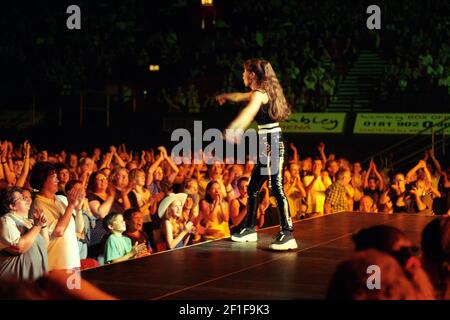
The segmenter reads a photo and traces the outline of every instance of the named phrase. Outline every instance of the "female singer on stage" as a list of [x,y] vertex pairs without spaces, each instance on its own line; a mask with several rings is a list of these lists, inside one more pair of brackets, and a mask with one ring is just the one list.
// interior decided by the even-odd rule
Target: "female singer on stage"
[[290,109],[286,101],[282,88],[270,63],[260,59],[249,59],[244,64],[243,80],[245,86],[250,88],[251,92],[243,93],[227,93],[221,94],[216,97],[219,104],[223,105],[227,100],[233,102],[248,101],[247,105],[231,123],[227,129],[244,130],[255,120],[258,125],[258,132],[259,146],[263,145],[265,150],[259,150],[257,163],[254,167],[248,187],[248,197],[247,215],[243,227],[231,236],[231,240],[240,242],[257,241],[257,233],[255,229],[255,223],[257,212],[258,194],[264,182],[269,178],[269,185],[277,202],[280,219],[280,231],[270,246],[272,250],[287,250],[297,248],[297,243],[293,235],[293,226],[290,214],[289,205],[283,189],[283,169],[285,158],[285,144],[281,132],[279,122],[287,119],[290,114]]

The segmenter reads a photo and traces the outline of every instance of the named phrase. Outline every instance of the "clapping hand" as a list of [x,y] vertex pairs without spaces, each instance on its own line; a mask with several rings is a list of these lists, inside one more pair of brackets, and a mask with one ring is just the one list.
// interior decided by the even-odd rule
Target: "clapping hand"
[[132,249],[133,256],[138,256],[144,252],[147,251],[147,248],[145,243],[138,244],[138,242],[136,242]]
[[47,222],[47,220],[45,216],[42,208],[36,208],[34,213],[33,215],[34,225],[41,226],[42,228],[46,226]]

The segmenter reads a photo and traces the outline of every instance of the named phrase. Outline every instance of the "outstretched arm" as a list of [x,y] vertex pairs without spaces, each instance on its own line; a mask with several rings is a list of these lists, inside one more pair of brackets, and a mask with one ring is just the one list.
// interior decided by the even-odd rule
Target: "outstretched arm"
[[250,125],[257,113],[263,101],[264,94],[256,91],[251,93],[250,100],[248,104],[231,123],[226,129],[234,129],[232,130],[240,129],[244,130]]
[[218,101],[219,105],[223,105],[227,100],[233,102],[247,101],[250,100],[251,92],[243,93],[239,93],[235,92],[237,93],[226,93],[216,96],[216,100]]

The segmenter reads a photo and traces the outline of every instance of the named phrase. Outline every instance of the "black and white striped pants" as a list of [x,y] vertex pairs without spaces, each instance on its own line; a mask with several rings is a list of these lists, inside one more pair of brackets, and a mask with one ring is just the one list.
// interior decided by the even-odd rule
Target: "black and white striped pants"
[[285,163],[285,143],[278,123],[272,123],[270,124],[258,126],[258,137],[259,141],[258,156],[258,160],[252,172],[248,187],[248,195],[247,214],[245,222],[246,227],[251,228],[255,226],[258,206],[258,195],[262,186],[267,179],[269,180],[269,189],[275,198],[277,202],[280,220],[280,226],[282,230],[293,231],[293,226],[290,214],[289,204],[284,191],[284,182],[283,167]]

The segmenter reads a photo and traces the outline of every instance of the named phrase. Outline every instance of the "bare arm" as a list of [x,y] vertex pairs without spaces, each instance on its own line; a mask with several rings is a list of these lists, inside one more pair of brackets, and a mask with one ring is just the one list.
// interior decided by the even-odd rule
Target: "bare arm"
[[177,237],[173,238],[173,234],[172,227],[170,221],[166,220],[163,222],[165,223],[166,233],[166,242],[169,248],[169,249],[173,249],[177,246],[180,241],[182,241],[185,236],[191,231],[193,224],[190,220],[188,223],[187,222],[184,229],[179,233]]
[[216,99],[220,105],[223,105],[227,100],[233,102],[247,101],[250,100],[251,92],[244,93],[240,93],[237,92],[233,93],[227,93],[221,94],[216,97]]
[[327,159],[324,149],[325,151],[325,145],[322,141],[321,144],[320,142],[317,148],[320,154],[322,161],[324,167],[327,161]]
[[382,191],[384,190],[384,181],[381,175],[378,171],[374,162],[373,167],[373,171],[377,178],[379,182],[379,190]]
[[166,149],[163,147],[159,147],[162,149],[160,149],[164,158],[172,169],[172,173],[168,176],[168,181],[171,185],[178,174],[179,170],[179,169],[175,163],[172,160],[170,156],[168,156]]
[[23,147],[25,152],[24,157],[24,164],[20,176],[16,182],[16,186],[21,187],[23,187],[26,181],[27,176],[28,176],[30,165],[30,146],[28,142],[29,141],[25,141]]
[[295,163],[299,163],[299,156],[298,151],[296,147],[293,143],[290,143],[290,147],[293,152],[293,160],[291,160]]
[[427,151],[429,152],[428,153],[434,164],[438,173],[441,173],[442,172],[442,168],[439,162],[436,158],[432,149],[431,149]]
[[235,129],[233,130],[240,129],[245,130],[251,123],[259,110],[260,107],[263,102],[264,94],[260,92],[252,92],[251,94],[249,103],[247,105],[231,123],[226,129]]
[[[406,182],[409,183],[411,182],[412,177],[416,172],[418,170],[422,167],[420,160],[419,163],[409,171],[408,172],[405,179],[406,179]],[[421,161],[423,161],[422,159]]]
[[64,234],[69,224],[72,217],[73,211],[75,208],[79,206],[80,198],[81,188],[73,187],[75,188],[71,189],[68,195],[68,205],[63,215],[59,218],[57,223],[52,233],[52,237],[62,237]]
[[154,161],[148,170],[146,180],[146,185],[148,186],[152,184],[153,180],[153,174],[155,171],[159,166],[164,159],[163,155],[161,153],[158,158]]
[[14,184],[14,176],[10,169],[10,167],[7,160],[8,146],[8,142],[6,141],[2,144],[1,163],[3,167],[4,173],[9,186]]
[[112,154],[108,152],[104,157],[104,159],[99,169],[100,170],[104,168],[109,168],[110,164],[112,160]]
[[364,177],[363,189],[368,188],[368,182],[370,175],[371,172],[373,168],[373,160],[371,160],[368,171],[366,173]]

